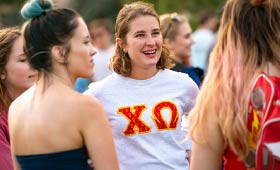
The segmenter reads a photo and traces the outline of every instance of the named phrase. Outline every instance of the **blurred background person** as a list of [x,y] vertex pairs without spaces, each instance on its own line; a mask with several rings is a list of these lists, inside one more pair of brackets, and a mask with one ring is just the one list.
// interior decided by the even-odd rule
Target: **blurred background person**
[[91,41],[93,45],[97,52],[94,58],[95,66],[94,65],[94,70],[93,81],[98,81],[103,79],[107,76],[113,72],[109,69],[109,64],[110,60],[112,57],[115,49],[115,45],[113,43],[112,44],[114,31],[113,30],[114,25],[112,21],[108,18],[104,18],[102,19],[96,19],[90,22],[89,25],[89,30],[91,37]]
[[91,78],[78,78],[74,86],[75,90],[81,93],[88,89],[88,85],[92,82],[98,81],[103,79],[107,76],[112,73],[112,72],[109,67],[109,63],[111,58],[112,58],[115,48],[114,44],[112,43],[113,35],[113,22],[108,18],[103,18],[101,19],[95,19],[93,20],[88,24],[89,30],[91,37],[91,41],[93,46],[96,50],[97,52],[94,57],[94,62],[95,64],[93,68],[94,72],[93,77]]
[[12,28],[4,28],[0,30],[0,155],[0,170],[13,170],[13,166],[12,161],[10,147],[10,138],[8,130],[8,122],[7,120],[9,107],[12,101],[34,84],[37,79],[37,71],[33,69],[28,62],[27,58],[23,51],[23,38],[19,29],[19,28],[14,27]]
[[79,77],[91,77],[93,73],[92,68],[94,64],[93,57],[96,52],[92,46],[88,29],[86,24],[81,16],[76,12],[68,8],[59,8],[53,9],[53,2],[50,0],[32,0],[25,3],[21,11],[23,18],[27,20],[23,29],[24,41],[24,51],[29,61],[33,68],[39,71],[39,75],[37,83],[16,99],[11,105],[9,112],[9,128],[11,140],[11,148],[14,164],[16,169],[41,169],[49,170],[53,169],[82,170],[88,170],[92,169],[88,163],[88,158],[92,159],[93,165],[95,170],[118,170],[118,165],[111,130],[104,109],[98,100],[81,94],[73,90],[74,81]]
[[192,53],[191,48],[194,43],[193,39],[192,38],[192,30],[190,25],[186,17],[182,15],[180,15],[176,13],[171,13],[169,14],[164,14],[160,16],[161,26],[160,25],[163,38],[164,44],[170,51],[171,53],[171,57],[174,64],[174,66],[170,68],[171,70],[179,72],[187,73],[195,82],[198,86],[200,86],[204,73],[202,69],[192,67],[190,60],[191,55]]
[[191,64],[195,67],[197,67],[201,69],[206,72],[208,67],[209,55],[210,51],[212,51],[213,47],[216,42],[216,32],[218,28],[219,22],[218,18],[213,14],[209,11],[204,10],[198,13],[198,25],[197,29],[193,32],[192,36],[194,41],[194,45],[192,47]]

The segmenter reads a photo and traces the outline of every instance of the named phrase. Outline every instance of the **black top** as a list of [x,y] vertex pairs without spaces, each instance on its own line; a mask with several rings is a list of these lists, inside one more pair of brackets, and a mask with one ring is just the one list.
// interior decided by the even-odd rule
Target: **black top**
[[18,155],[16,156],[18,163],[19,161],[20,169],[23,170],[92,170],[92,169],[88,164],[87,159],[88,161],[88,156],[87,151],[85,147],[81,148],[67,151],[43,154],[29,155]]

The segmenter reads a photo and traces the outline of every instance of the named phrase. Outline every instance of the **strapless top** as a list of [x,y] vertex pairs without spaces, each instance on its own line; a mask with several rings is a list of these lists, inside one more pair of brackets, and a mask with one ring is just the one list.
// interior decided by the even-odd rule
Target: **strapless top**
[[87,161],[88,159],[88,155],[87,151],[85,147],[82,147],[82,148],[65,151],[50,153],[43,154],[27,155],[16,155],[16,158],[21,168],[19,169],[24,170],[92,170]]

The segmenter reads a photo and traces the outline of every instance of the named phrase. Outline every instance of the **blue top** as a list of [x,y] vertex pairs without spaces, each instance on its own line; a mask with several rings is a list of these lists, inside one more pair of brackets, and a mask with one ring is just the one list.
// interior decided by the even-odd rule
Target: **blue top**
[[81,148],[67,151],[43,154],[29,155],[17,155],[16,157],[22,170],[92,170],[92,168],[88,165],[87,161],[88,157],[87,151],[85,147]]
[[78,78],[75,83],[74,86],[74,90],[78,92],[82,93],[89,88],[88,87],[88,86],[90,83],[91,82],[90,79],[86,78]]
[[200,86],[201,85],[204,73],[205,72],[201,69],[197,67],[192,67],[193,66],[189,67],[185,67],[183,71],[181,72],[186,73],[187,73],[198,86],[199,88]]

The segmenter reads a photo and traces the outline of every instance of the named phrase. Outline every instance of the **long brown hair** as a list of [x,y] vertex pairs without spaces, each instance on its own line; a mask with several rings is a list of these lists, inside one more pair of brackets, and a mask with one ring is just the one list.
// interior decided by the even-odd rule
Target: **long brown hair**
[[[142,2],[138,1],[140,2],[136,2],[129,4],[125,5],[120,11],[118,14],[116,21],[115,28],[116,38],[118,38],[122,39],[125,44],[126,42],[126,36],[129,31],[129,26],[131,22],[132,21],[136,18],[140,16],[148,15],[153,16],[157,19],[159,24],[160,24],[159,17],[154,8],[152,4]],[[117,46],[112,60],[110,64],[111,67],[115,72],[124,76],[129,76],[131,73],[131,62],[128,53],[125,53],[121,47]],[[164,69],[169,67],[171,63],[170,60],[169,56],[169,52],[167,48],[163,46],[161,56],[157,64],[157,68],[160,69]]]
[[[265,67],[268,61],[272,63],[280,69],[280,15],[280,0],[228,0],[225,5],[218,37],[218,42],[210,57],[209,69],[202,86],[194,108],[190,114],[190,121],[193,125],[191,129],[190,134],[196,142],[207,142],[207,132],[206,125],[207,119],[214,116],[218,118],[219,127],[224,137],[226,143],[240,159],[244,160],[248,153],[248,137],[247,120],[249,97],[253,82],[255,78]],[[202,137],[195,136],[193,132],[200,131],[204,132]]]
[[[6,74],[6,70],[5,68],[9,60],[9,59],[13,45],[15,41],[21,34],[20,29],[16,27],[13,27],[9,28],[5,28],[0,30],[0,73],[1,75],[5,75]],[[9,94],[8,93],[7,89],[4,78],[3,80],[1,76],[0,83],[0,111],[5,110],[3,109],[8,109],[9,106],[12,101],[12,100]]]

